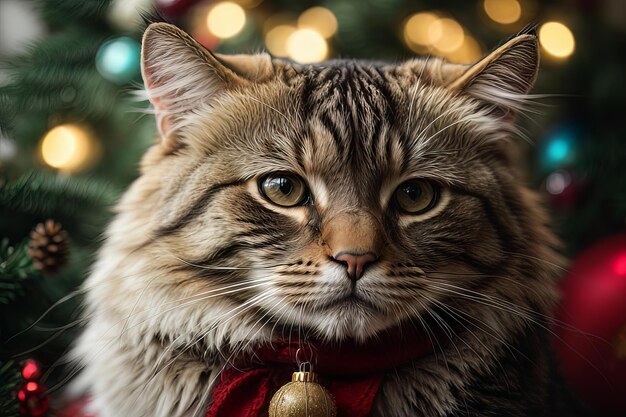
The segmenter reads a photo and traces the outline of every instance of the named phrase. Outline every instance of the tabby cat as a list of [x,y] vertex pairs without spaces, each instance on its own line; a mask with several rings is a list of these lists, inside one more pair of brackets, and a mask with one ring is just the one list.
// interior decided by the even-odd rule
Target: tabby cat
[[518,34],[473,65],[451,64],[440,58],[416,59],[396,64],[345,59],[304,66],[260,54],[228,56],[210,53],[178,28],[164,23],[150,24],[143,38],[142,69],[147,95],[155,110],[160,139],[143,157],[140,176],[123,197],[87,285],[88,325],[74,352],[84,368],[74,386],[87,391],[97,417],[203,416],[212,401],[211,391],[222,370],[236,365],[233,359],[281,337],[366,344],[386,329],[421,326],[434,341],[432,352],[384,373],[370,416],[556,416],[556,391],[549,350],[549,318],[556,301],[555,280],[560,259],[536,195],[527,189],[516,167],[515,122],[537,75],[539,55],[536,36],[531,29]]

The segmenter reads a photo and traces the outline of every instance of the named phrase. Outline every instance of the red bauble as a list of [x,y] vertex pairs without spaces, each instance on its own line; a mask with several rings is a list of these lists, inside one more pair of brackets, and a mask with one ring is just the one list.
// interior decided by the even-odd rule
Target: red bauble
[[601,241],[582,253],[575,259],[562,283],[562,302],[557,318],[562,322],[555,325],[555,346],[562,369],[572,389],[586,402],[593,407],[606,411],[618,413],[626,413],[626,233],[622,233]]
[[37,381],[41,378],[42,372],[40,365],[35,361],[31,359],[27,359],[22,369],[21,374],[25,381]]
[[48,395],[44,386],[38,382],[32,381],[26,381],[20,388],[17,394],[17,397],[19,401],[19,411],[21,416],[36,417],[45,416],[48,412],[50,403]]

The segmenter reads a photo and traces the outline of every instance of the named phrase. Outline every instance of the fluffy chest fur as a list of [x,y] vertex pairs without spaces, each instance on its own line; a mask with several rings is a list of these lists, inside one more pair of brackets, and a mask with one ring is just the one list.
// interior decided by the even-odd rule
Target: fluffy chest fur
[[264,56],[215,56],[174,27],[158,23],[147,30],[143,46],[142,65],[148,96],[155,108],[161,139],[144,157],[141,176],[125,194],[87,286],[89,326],[75,348],[75,357],[86,366],[74,386],[89,391],[97,416],[200,416],[211,402],[211,389],[222,370],[260,345],[286,335],[330,341],[349,340],[366,344],[385,329],[419,326],[431,335],[444,334],[449,342],[435,345],[434,353],[389,371],[377,396],[372,416],[551,415],[550,362],[546,347],[550,313],[555,301],[554,280],[558,258],[551,248],[556,243],[533,193],[525,188],[512,162],[514,118],[534,80],[538,62],[536,39],[533,34],[520,34],[473,66],[453,65],[437,59],[411,61],[397,65],[343,61],[301,67]]

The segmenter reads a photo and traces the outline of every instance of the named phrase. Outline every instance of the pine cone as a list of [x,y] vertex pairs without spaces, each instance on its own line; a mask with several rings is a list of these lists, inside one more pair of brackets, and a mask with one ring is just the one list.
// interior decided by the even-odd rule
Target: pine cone
[[68,239],[66,231],[62,229],[62,225],[54,220],[48,220],[44,223],[39,223],[30,234],[31,239],[29,243],[28,253],[32,259],[35,268],[47,274],[54,274],[67,262],[68,254]]

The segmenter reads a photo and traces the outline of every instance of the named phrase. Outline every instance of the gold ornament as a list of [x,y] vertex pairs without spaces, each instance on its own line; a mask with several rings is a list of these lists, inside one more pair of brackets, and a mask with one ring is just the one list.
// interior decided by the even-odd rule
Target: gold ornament
[[269,417],[336,417],[337,412],[335,402],[331,393],[325,388],[317,383],[317,375],[312,372],[294,372],[292,376],[292,381],[283,386],[276,392],[271,400],[269,407]]

